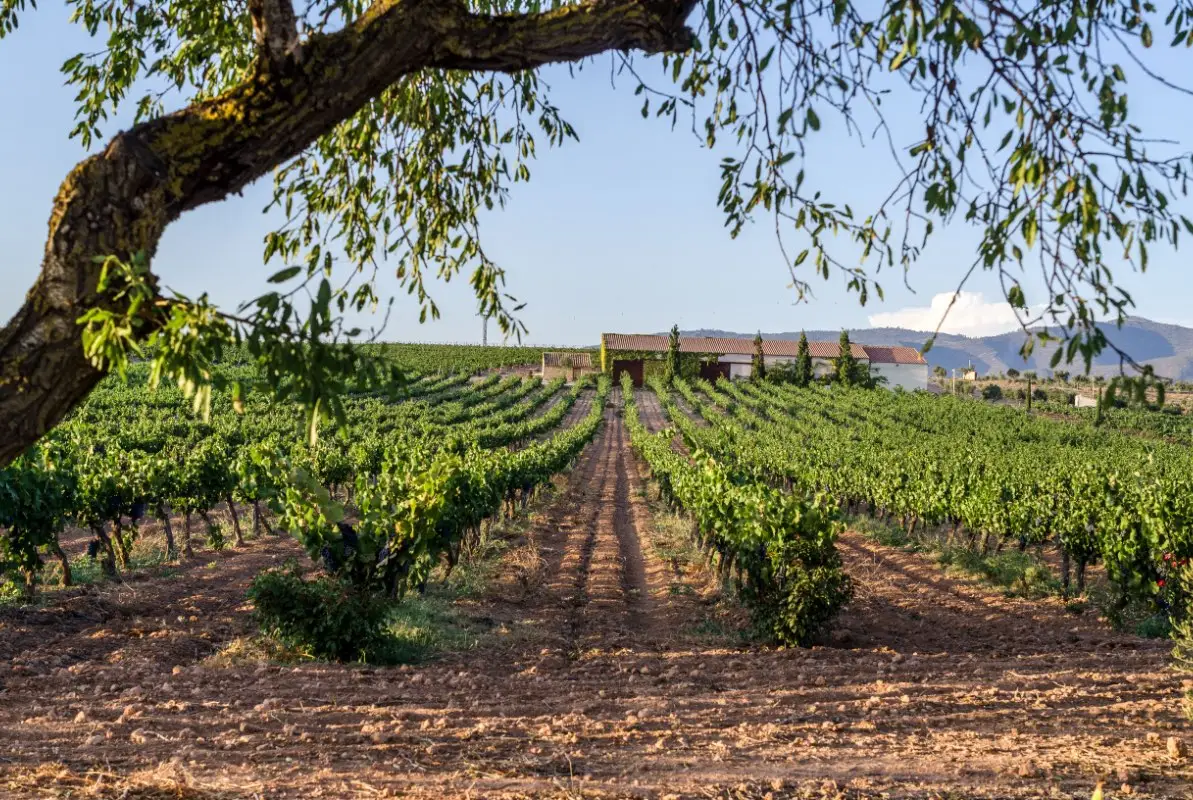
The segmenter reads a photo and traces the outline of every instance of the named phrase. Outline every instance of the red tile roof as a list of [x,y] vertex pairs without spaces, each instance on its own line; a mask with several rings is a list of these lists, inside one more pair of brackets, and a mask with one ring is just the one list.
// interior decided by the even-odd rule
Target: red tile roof
[[[680,352],[694,353],[752,355],[754,351],[753,339],[740,338],[680,337]],[[607,350],[616,351],[666,352],[669,345],[669,336],[607,333],[602,335],[602,340]],[[766,356],[795,358],[798,351],[798,341],[768,339],[763,341],[763,352]],[[833,359],[838,356],[839,346],[838,342],[809,341],[809,352],[813,358]],[[855,358],[864,360],[870,358],[862,345],[851,343],[851,352]]]
[[912,347],[898,346],[890,347],[865,345],[871,363],[912,364],[923,364],[927,363],[918,350]]

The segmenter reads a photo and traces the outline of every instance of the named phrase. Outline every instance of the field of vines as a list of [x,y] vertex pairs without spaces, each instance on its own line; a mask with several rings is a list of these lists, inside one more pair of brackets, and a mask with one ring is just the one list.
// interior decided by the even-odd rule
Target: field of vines
[[851,390],[798,389],[768,384],[677,383],[675,389],[693,415],[681,413],[665,387],[655,386],[671,420],[691,446],[760,481],[806,497],[830,496],[843,510],[862,510],[896,523],[911,533],[918,527],[934,529],[951,542],[989,553],[1008,547],[1054,546],[1060,551],[1063,588],[1083,590],[1088,566],[1099,563],[1112,583],[1119,606],[1139,600],[1177,617],[1188,600],[1180,594],[1178,575],[1193,555],[1193,483],[1187,447],[1107,427],[1073,424],[1011,408],[931,395]]
[[1099,421],[1097,408],[1077,408],[1070,405],[1049,402],[1041,405],[1039,410],[1083,424],[1116,430],[1125,433],[1160,439],[1176,444],[1187,446],[1193,445],[1193,418],[1182,413],[1175,413],[1180,410],[1178,406],[1166,405],[1159,410],[1140,407],[1104,407]]
[[[0,797],[495,797],[839,797],[843,785],[856,797],[1090,797],[1112,775],[1118,797],[1184,798],[1193,776],[1186,738],[1193,683],[1179,666],[1193,521],[1193,483],[1183,440],[1116,418],[1098,427],[1079,417],[919,393],[696,380],[613,388],[607,376],[567,385],[480,361],[449,364],[429,349],[405,362],[406,380],[341,394],[343,417],[311,434],[303,407],[257,394],[215,398],[207,419],[176,389],[149,390],[145,365],[105,382],[70,417],[0,475]],[[1052,579],[1046,594],[1015,593],[970,571],[946,569],[937,544],[1065,571],[1066,598]],[[1116,601],[1177,622],[1148,639],[1100,611]],[[221,377],[252,383],[251,367],[231,359]]]
[[474,373],[486,370],[515,367],[536,367],[541,366],[543,352],[591,352],[596,357],[595,351],[575,348],[540,346],[496,346],[397,343],[363,345],[361,349],[371,354],[379,355],[403,368],[419,373],[446,371],[462,371]]
[[[69,419],[13,464],[0,471],[0,570],[11,591],[30,598],[52,571],[54,583],[70,585],[73,567],[60,539],[69,528],[90,536],[86,558],[111,576],[126,568],[144,520],[157,519],[163,527],[170,559],[191,554],[197,528],[205,545],[219,549],[231,540],[241,544],[247,529],[275,528],[292,534],[330,571],[359,585],[395,595],[422,581],[442,557],[452,561],[483,522],[506,504],[516,504],[577,456],[600,424],[605,386],[601,386],[591,414],[577,426],[559,427],[587,385],[492,375],[473,382],[466,372],[428,372],[404,385],[393,396],[363,395],[345,398],[346,422],[311,443],[299,409],[252,396],[237,413],[230,400],[217,401],[207,422],[197,417],[178,390],[146,390],[147,371],[137,366],[126,383],[110,378]],[[219,506],[230,512],[231,531],[213,522],[211,512]]]
[[[824,493],[798,494],[778,490],[745,469],[728,453],[695,452],[691,457],[673,448],[674,430],[668,429],[651,435],[639,420],[629,376],[625,374],[622,386],[631,444],[647,464],[665,499],[694,517],[699,543],[716,562],[723,577],[732,577],[742,600],[750,609],[759,628],[771,638],[787,644],[809,644],[850,597],[850,585],[834,545],[840,526],[836,509]],[[656,390],[666,405],[666,391],[660,383]]]

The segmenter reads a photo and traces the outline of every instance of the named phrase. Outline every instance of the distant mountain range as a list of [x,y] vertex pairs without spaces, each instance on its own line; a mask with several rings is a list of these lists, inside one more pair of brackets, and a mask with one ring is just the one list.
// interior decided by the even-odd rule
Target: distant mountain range
[[[925,357],[930,365],[948,369],[965,367],[972,362],[980,375],[996,374],[1011,368],[1048,374],[1052,348],[1037,347],[1026,363],[1019,352],[1025,338],[1022,330],[993,336],[973,337],[941,333]],[[1120,328],[1108,323],[1103,328],[1108,339],[1141,363],[1153,365],[1157,374],[1179,380],[1193,380],[1193,329],[1155,322],[1141,317],[1132,317]],[[873,345],[922,347],[931,334],[900,328],[873,328],[850,331],[851,341]],[[1117,373],[1119,362],[1115,354],[1106,352],[1094,361],[1093,374]],[[752,338],[754,334],[711,329],[682,331],[685,336]],[[806,330],[809,339],[834,341],[841,335],[839,330]],[[794,340],[799,339],[800,331],[763,334],[763,338]],[[1081,363],[1058,367],[1075,373],[1081,371]]]

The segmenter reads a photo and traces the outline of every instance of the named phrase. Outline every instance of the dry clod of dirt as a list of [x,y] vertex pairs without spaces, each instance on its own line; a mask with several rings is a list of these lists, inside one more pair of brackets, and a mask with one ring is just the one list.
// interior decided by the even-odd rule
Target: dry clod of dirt
[[1181,738],[1173,736],[1168,738],[1167,743],[1167,752],[1170,757],[1177,760],[1184,759],[1187,755],[1187,747],[1185,743]]

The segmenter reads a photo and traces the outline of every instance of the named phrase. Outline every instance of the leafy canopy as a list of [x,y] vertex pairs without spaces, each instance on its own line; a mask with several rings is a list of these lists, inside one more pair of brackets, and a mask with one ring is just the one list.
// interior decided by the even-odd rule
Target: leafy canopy
[[[980,268],[996,272],[1023,325],[1049,325],[1024,344],[1060,337],[1053,365],[1116,347],[1093,322],[1096,315],[1124,318],[1133,300],[1113,279],[1121,265],[1146,270],[1151,246],[1175,243],[1193,224],[1174,210],[1174,200],[1187,191],[1188,156],[1152,139],[1133,120],[1128,81],[1185,91],[1144,67],[1137,54],[1146,48],[1193,45],[1193,8],[1181,1],[1162,8],[1139,0],[972,0],[883,0],[879,3],[710,0],[692,13],[696,44],[686,53],[651,56],[615,51],[610,57],[621,84],[643,96],[642,113],[692,130],[701,144],[722,154],[719,204],[732,237],[753,221],[776,229],[798,297],[809,294],[812,276],[840,274],[862,302],[881,293],[880,269],[908,270],[934,231],[947,222],[976,225],[981,237],[965,276]],[[515,338],[522,333],[517,301],[505,292],[505,269],[486,254],[480,221],[486,211],[504,206],[514,185],[528,180],[539,147],[558,147],[578,137],[535,72],[420,71],[381,92],[364,108],[275,171],[271,207],[282,210],[286,222],[263,238],[263,257],[286,265],[271,278],[279,287],[231,313],[185,298],[175,298],[173,335],[162,338],[166,371],[199,394],[207,371],[190,366],[206,341],[248,343],[273,384],[285,384],[310,407],[334,410],[334,369],[357,369],[319,344],[361,335],[336,323],[346,314],[381,308],[376,277],[388,269],[420,303],[422,320],[439,316],[428,282],[468,274],[481,312]],[[62,72],[78,94],[74,136],[87,148],[110,136],[110,116],[128,105],[142,121],[245,81],[255,56],[248,4],[187,0],[67,0],[74,21],[98,42],[65,62]],[[841,143],[839,135],[818,135],[831,122],[831,130],[888,147],[902,175],[875,207],[855,207],[848,186],[809,186],[804,177],[807,158]],[[297,7],[300,35],[334,31],[370,12],[367,0],[313,0]],[[86,320],[102,364],[122,357],[120,318]],[[896,141],[885,112],[893,105],[920,110],[916,141]],[[469,0],[475,10],[516,15],[556,7],[540,0]],[[36,0],[0,0],[0,37],[13,34]],[[1038,269],[1042,294],[1029,297],[1024,274]]]

